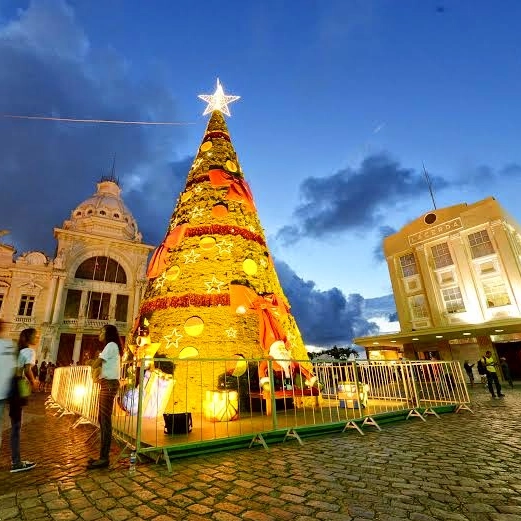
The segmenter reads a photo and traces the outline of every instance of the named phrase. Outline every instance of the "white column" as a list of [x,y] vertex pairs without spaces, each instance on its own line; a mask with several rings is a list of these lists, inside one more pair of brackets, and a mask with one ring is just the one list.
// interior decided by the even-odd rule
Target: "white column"
[[44,313],[44,318],[43,323],[49,323],[51,318],[52,306],[55,299],[56,285],[58,277],[55,274],[52,278],[47,299],[47,301]]
[[77,333],[79,334],[76,334],[74,346],[72,359],[74,364],[80,360],[81,352],[82,333]]
[[61,319],[62,307],[64,294],[65,276],[59,277],[58,290],[57,290],[55,306],[53,316],[52,322],[53,324],[57,323]]
[[143,283],[142,281],[137,281],[135,287],[134,295],[133,300],[133,304],[132,308],[133,310],[131,320],[132,323],[138,315],[141,298],[142,293]]
[[89,292],[84,290],[81,294],[78,318],[82,318],[86,316],[87,310],[87,306],[88,294]]
[[115,313],[116,305],[117,293],[111,293],[110,296],[109,308],[108,319],[110,323],[116,322],[115,321]]

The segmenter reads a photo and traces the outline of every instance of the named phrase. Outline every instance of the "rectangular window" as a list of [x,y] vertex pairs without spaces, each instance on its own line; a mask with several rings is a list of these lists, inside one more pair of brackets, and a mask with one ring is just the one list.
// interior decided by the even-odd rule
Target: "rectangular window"
[[110,293],[89,292],[88,297],[88,301],[87,318],[90,319],[104,320],[108,320],[110,300]]
[[494,254],[494,249],[489,237],[488,233],[485,229],[475,233],[469,234],[468,238],[471,251],[471,255],[473,259],[481,257],[492,254]]
[[414,254],[410,253],[399,258],[402,271],[403,277],[407,277],[415,275],[418,273],[415,259]]
[[127,322],[128,300],[128,295],[117,295],[116,303],[115,316],[116,321],[121,322]]
[[67,295],[64,312],[64,318],[78,318],[80,309],[81,294],[82,294],[81,290],[67,289]]
[[466,311],[463,299],[459,287],[455,287],[442,290],[442,293],[446,308],[448,313],[458,313]]
[[500,278],[496,278],[484,281],[483,282],[483,287],[486,299],[486,303],[488,308],[510,305],[511,302],[504,283]]
[[22,295],[21,298],[18,312],[18,316],[32,316],[35,299],[35,297],[30,295]]
[[442,243],[432,247],[431,249],[434,261],[435,269],[442,268],[448,266],[453,265],[453,262],[448,245],[448,243]]
[[429,317],[429,314],[426,302],[425,295],[416,295],[411,297],[409,301],[411,310],[412,318],[415,320],[427,318]]

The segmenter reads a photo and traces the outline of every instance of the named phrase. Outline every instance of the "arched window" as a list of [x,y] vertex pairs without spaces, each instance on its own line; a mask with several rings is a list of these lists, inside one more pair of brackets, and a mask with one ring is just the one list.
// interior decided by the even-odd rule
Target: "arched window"
[[114,260],[110,258],[102,256],[92,257],[84,261],[78,268],[74,278],[92,280],[126,284],[127,281],[126,274],[122,266]]

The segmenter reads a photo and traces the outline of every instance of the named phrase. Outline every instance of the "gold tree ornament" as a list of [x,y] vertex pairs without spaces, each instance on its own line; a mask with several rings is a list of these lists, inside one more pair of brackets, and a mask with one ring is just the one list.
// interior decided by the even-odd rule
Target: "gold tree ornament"
[[204,321],[200,317],[196,316],[192,316],[185,321],[184,328],[185,332],[190,336],[194,337],[198,336],[203,332],[204,328]]
[[217,85],[214,94],[210,95],[198,95],[199,98],[204,101],[208,104],[203,114],[204,115],[210,114],[217,110],[228,116],[232,116],[227,105],[231,103],[240,99],[240,96],[226,95],[225,96],[224,91],[219,79],[217,77]]

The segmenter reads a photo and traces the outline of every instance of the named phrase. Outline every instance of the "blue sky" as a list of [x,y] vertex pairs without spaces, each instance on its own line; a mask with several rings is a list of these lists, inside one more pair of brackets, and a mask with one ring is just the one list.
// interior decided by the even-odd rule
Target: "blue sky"
[[[521,182],[521,53],[519,45],[521,2],[505,0],[498,5],[480,0],[436,1],[311,1],[217,2],[112,0],[108,2],[43,0],[23,2],[0,2],[0,111],[8,113],[115,119],[185,121],[195,124],[182,127],[130,128],[0,120],[0,164],[10,186],[0,194],[0,227],[11,229],[10,239],[19,249],[53,250],[52,226],[60,225],[75,205],[92,193],[95,181],[109,169],[114,153],[126,200],[149,242],[159,242],[205,128],[204,106],[196,94],[213,92],[217,75],[228,92],[243,97],[231,106],[230,131],[275,257],[286,264],[310,292],[335,300],[330,292],[336,288],[348,303],[350,294],[371,298],[391,293],[387,267],[378,256],[382,236],[433,208],[421,168],[424,161],[432,179],[438,207],[495,196],[519,222],[521,214],[517,201]],[[36,225],[27,216],[39,215]]]

